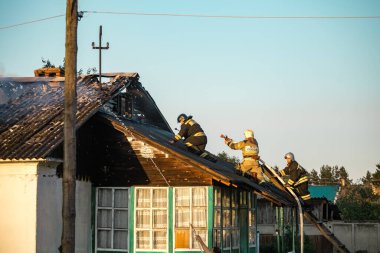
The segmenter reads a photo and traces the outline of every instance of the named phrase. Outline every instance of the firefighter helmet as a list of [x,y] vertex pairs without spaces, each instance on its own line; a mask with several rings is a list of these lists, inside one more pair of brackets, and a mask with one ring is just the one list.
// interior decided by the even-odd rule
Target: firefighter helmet
[[285,159],[289,158],[293,161],[295,161],[295,158],[293,153],[291,152],[287,152],[289,153],[286,153],[284,157]]
[[182,119],[186,121],[188,117],[186,114],[183,113],[181,114],[177,117],[177,122],[180,123]]
[[245,130],[244,132],[245,138],[253,138],[254,136],[254,132],[251,130]]

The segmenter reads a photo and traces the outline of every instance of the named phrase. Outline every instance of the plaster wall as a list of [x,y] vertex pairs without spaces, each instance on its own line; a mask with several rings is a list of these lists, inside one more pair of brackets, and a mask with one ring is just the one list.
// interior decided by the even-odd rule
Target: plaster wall
[[[46,163],[38,167],[38,183],[37,228],[37,252],[40,253],[57,252],[61,244],[62,222],[62,179],[57,177],[55,172],[55,168],[50,168]],[[75,253],[91,252],[91,182],[76,181],[76,220],[75,243]]]
[[0,248],[0,252],[18,252],[29,253],[36,252],[36,226],[37,180],[37,162],[22,162],[18,163],[0,163]]

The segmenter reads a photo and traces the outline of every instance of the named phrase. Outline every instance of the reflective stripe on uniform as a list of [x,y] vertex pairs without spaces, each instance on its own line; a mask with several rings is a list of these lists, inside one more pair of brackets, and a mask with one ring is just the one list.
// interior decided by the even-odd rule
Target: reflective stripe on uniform
[[289,185],[293,185],[294,183],[294,181],[290,179],[289,178],[288,183]]
[[297,186],[308,181],[308,177],[306,176],[302,177],[293,185],[296,186]]
[[191,126],[197,123],[192,119],[190,119],[186,121],[185,124],[187,124]]
[[303,200],[307,200],[311,199],[311,198],[310,194],[305,195],[301,196],[301,197]]
[[281,170],[280,173],[282,176],[285,176],[286,174],[284,170]]
[[184,144],[189,147],[193,145],[189,142],[187,142],[185,143]]
[[205,133],[203,132],[198,132],[193,135],[197,137],[201,136],[205,136]]
[[177,135],[176,133],[175,138],[177,141],[181,139],[182,138],[178,133]]

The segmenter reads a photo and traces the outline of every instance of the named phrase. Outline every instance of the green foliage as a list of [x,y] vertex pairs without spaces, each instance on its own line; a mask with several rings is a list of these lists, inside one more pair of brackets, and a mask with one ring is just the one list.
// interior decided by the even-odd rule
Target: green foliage
[[376,180],[380,181],[380,163],[376,165],[377,169],[376,170],[372,175],[372,180]]
[[336,165],[334,166],[324,165],[320,168],[320,171],[319,176],[317,172],[318,171],[312,170],[310,174],[311,181],[312,179],[313,184],[319,184],[323,185],[334,184],[339,184],[341,178],[345,180],[347,184],[351,184],[353,180],[349,179],[349,175],[345,168],[345,167],[342,166],[340,167]]
[[369,170],[368,172],[367,170],[366,176],[362,177],[361,180],[363,184],[367,184],[371,183],[372,175]]
[[341,216],[343,220],[348,221],[356,221],[375,220],[380,221],[380,197],[374,194],[371,187],[366,185],[357,185],[348,187],[342,192],[336,204],[341,212]]
[[235,156],[231,156],[229,155],[224,151],[222,152],[217,154],[218,157],[223,160],[227,162],[234,163],[232,164],[237,165],[240,161],[240,159],[239,158]]
[[318,173],[314,168],[309,174],[309,176],[311,183],[316,185],[320,184],[320,179]]
[[[44,58],[41,58],[43,64],[42,68],[55,68],[56,66],[52,63],[51,63],[49,59],[45,60]],[[93,74],[97,73],[97,68],[94,67],[86,69],[86,75]],[[64,72],[65,70],[65,57],[63,60],[63,64],[58,66],[59,69]],[[83,75],[84,71],[81,67],[77,72],[77,76]]]
[[42,68],[55,68],[55,65],[51,63],[49,59],[45,60],[44,58],[41,58],[41,60],[43,64]]

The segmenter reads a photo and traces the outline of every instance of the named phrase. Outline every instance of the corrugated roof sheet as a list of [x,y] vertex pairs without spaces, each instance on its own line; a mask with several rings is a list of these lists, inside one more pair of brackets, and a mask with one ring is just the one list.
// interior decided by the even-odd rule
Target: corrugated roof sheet
[[[0,160],[35,159],[44,158],[63,141],[64,101],[64,78],[42,78],[0,78]],[[90,117],[99,110],[102,105],[121,90],[127,83],[133,79],[138,79],[138,73],[126,73],[122,74],[118,73],[107,83],[103,83],[101,88],[93,74],[79,79],[77,85],[77,127],[79,127]]]
[[328,201],[333,202],[334,202],[336,197],[339,190],[339,186],[337,185],[309,185],[309,191],[310,193],[312,198],[326,198]]

